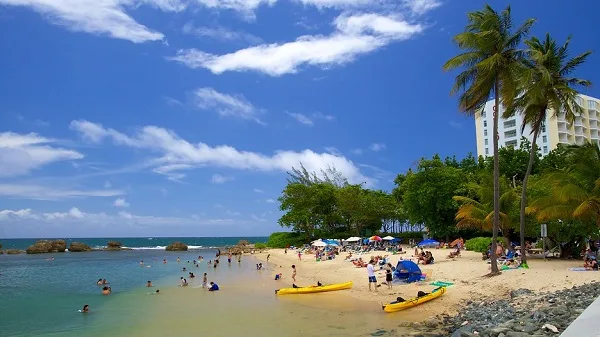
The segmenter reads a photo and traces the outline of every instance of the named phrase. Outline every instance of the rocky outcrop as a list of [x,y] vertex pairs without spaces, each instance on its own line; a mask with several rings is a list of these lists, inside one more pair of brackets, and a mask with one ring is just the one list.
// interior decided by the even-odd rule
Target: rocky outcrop
[[34,244],[30,246],[26,249],[27,254],[36,254],[47,253],[51,253],[53,248],[52,242],[47,240],[39,240]]
[[[5,253],[11,255],[15,255],[24,253],[26,252],[21,250],[15,249],[9,249],[5,251]],[[0,250],[0,254],[2,253]]]
[[69,252],[83,252],[92,251],[92,248],[86,244],[79,242],[72,242],[68,248]]
[[108,243],[107,241],[106,249],[109,250],[122,250],[122,243],[118,241],[109,241]]
[[188,246],[185,244],[181,242],[172,242],[166,247],[166,251],[186,251],[188,250]]
[[65,252],[67,245],[65,240],[55,240],[51,242],[52,246],[52,251],[55,252]]

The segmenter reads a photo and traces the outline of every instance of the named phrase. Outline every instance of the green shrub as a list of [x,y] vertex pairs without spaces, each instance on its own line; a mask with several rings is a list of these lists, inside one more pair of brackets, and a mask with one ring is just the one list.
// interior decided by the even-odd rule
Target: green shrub
[[256,249],[265,249],[267,248],[267,244],[265,243],[255,243],[254,245]]
[[285,248],[291,246],[300,246],[305,243],[306,239],[302,234],[293,232],[275,232],[270,235],[268,240],[266,244],[268,247],[277,248]]
[[[480,252],[486,252],[488,249],[488,247],[492,241],[492,238],[486,237],[475,237],[477,238],[470,239],[465,242],[465,246],[467,250],[471,251]],[[503,239],[501,237],[497,237],[497,242],[502,243]]]

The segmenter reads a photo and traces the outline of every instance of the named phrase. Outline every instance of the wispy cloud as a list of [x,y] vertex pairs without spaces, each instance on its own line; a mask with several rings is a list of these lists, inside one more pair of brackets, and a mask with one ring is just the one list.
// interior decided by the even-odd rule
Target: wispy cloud
[[267,199],[266,202],[267,203],[274,203],[278,202],[274,199],[270,198],[271,199]]
[[113,204],[115,207],[126,208],[130,206],[130,204],[123,198],[117,198],[113,203]]
[[372,143],[369,147],[370,150],[374,152],[379,152],[384,150],[387,148],[386,144],[382,143]]
[[57,200],[73,198],[94,197],[112,197],[124,195],[124,191],[106,188],[106,189],[97,190],[75,189],[60,187],[25,184],[14,184],[0,184],[0,196],[18,199],[43,200]]
[[153,168],[153,172],[166,176],[168,180],[179,182],[187,175],[179,171],[188,170],[194,168],[194,166],[187,164],[170,164]]
[[182,1],[170,0],[140,0],[136,1],[108,0],[0,0],[0,5],[17,6],[27,7],[43,15],[51,23],[63,26],[70,30],[109,36],[114,38],[128,40],[135,43],[163,40],[164,35],[137,22],[125,12],[124,5],[134,5],[147,4],[164,11],[182,11],[185,7]]
[[240,151],[230,146],[223,145],[214,147],[203,143],[191,143],[181,138],[172,131],[156,126],[145,126],[130,136],[110,128],[104,128],[102,125],[83,120],[71,122],[71,128],[81,134],[83,138],[98,143],[107,139],[118,145],[139,149],[145,149],[161,155],[155,162],[163,163],[159,166],[177,164],[196,166],[210,166],[246,170],[287,172],[301,163],[311,172],[319,172],[333,166],[352,182],[370,181],[370,179],[364,176],[353,162],[344,157],[326,153],[317,153],[309,149],[298,152],[280,150],[269,156],[261,153],[246,151]]
[[181,107],[185,105],[181,102],[181,101],[171,97],[167,96],[163,96],[163,98],[166,104],[172,107]]
[[54,146],[58,141],[46,138],[34,133],[24,134],[20,134],[9,132],[0,133],[0,156],[1,160],[0,169],[0,177],[24,175],[35,169],[55,162],[80,159],[84,157],[81,153],[74,151]]
[[336,18],[333,23],[335,29],[329,36],[319,35],[309,36],[302,36],[294,41],[281,44],[276,43],[260,45],[240,50],[229,54],[219,55],[212,54],[196,49],[180,49],[175,56],[170,59],[184,64],[191,68],[205,68],[216,74],[220,74],[227,71],[256,71],[272,76],[279,76],[298,72],[301,66],[307,65],[318,66],[324,68],[337,65],[343,65],[352,61],[361,55],[370,53],[393,42],[405,40],[422,32],[424,28],[419,24],[412,24],[398,17],[375,14],[342,15]]
[[301,124],[307,125],[308,126],[312,126],[315,124],[315,120],[320,119],[328,121],[332,121],[336,118],[330,115],[325,115],[319,112],[315,113],[313,113],[310,117],[304,114],[300,113],[294,113],[288,112],[286,111],[285,113],[294,119]]
[[420,15],[424,14],[438,7],[442,4],[440,0],[402,0],[403,3],[413,14]]
[[215,184],[222,184],[226,182],[234,180],[234,178],[229,176],[225,176],[220,174],[213,174],[211,178],[211,182]]
[[363,154],[364,150],[360,148],[354,148],[350,150],[351,153],[356,155],[360,155]]
[[206,110],[215,110],[221,117],[230,117],[253,121],[262,125],[267,125],[259,117],[262,111],[252,104],[241,95],[232,95],[219,92],[212,88],[206,87],[204,88],[200,88],[194,91],[195,104],[198,108]]
[[252,45],[262,43],[263,41],[262,39],[256,36],[246,32],[232,30],[225,27],[219,26],[212,27],[202,26],[195,26],[192,22],[188,22],[183,26],[182,31],[187,34],[195,35],[199,37],[204,37],[222,41],[243,42],[247,43]]
[[255,193],[264,193],[264,190],[256,188],[253,190]]

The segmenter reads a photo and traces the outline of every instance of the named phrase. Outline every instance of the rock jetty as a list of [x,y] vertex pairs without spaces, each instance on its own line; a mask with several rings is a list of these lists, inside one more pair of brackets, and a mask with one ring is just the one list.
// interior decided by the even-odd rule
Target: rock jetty
[[68,252],[86,252],[94,250],[88,245],[84,243],[78,242],[72,242],[69,246],[68,250],[70,251]]
[[46,240],[39,240],[34,244],[28,247],[26,251],[27,254],[38,254],[45,253],[64,252],[66,249],[66,242],[63,240],[52,240],[54,241]]

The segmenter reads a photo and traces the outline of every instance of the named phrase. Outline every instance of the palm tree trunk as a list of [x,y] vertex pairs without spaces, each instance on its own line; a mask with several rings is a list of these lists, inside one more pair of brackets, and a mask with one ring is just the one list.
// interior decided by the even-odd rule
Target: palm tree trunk
[[[520,206],[520,230],[521,262],[521,266],[528,267],[527,263],[525,241],[525,210],[527,202],[527,191],[528,179],[531,173],[533,165],[535,160],[536,152],[536,143],[538,135],[543,120],[541,117],[538,122],[534,126],[534,130],[528,166],[523,180],[521,199]],[[546,108],[544,106],[544,110],[541,112],[540,116],[545,116],[545,112]]]
[[494,184],[493,193],[493,201],[494,207],[492,236],[492,250],[490,258],[491,266],[491,275],[498,274],[499,272],[496,252],[498,231],[499,227],[500,200],[499,171],[498,135],[499,101],[499,80],[496,78],[494,86],[495,104],[493,114],[493,186]]

